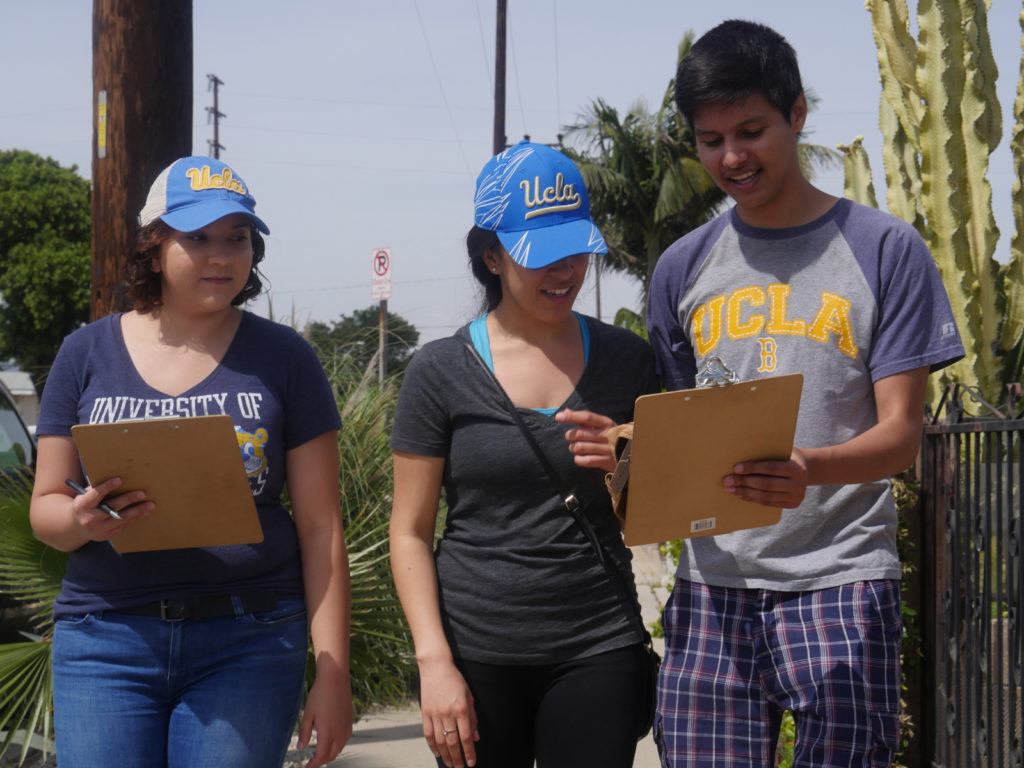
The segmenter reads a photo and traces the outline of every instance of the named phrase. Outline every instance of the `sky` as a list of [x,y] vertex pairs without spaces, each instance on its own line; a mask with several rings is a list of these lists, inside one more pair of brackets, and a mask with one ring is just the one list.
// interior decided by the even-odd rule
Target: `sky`
[[[420,329],[421,342],[447,335],[479,313],[480,295],[468,269],[463,238],[472,224],[474,178],[491,153],[495,0],[194,0],[194,153],[205,154],[212,131],[204,108],[212,103],[206,74],[215,73],[224,83],[220,92],[222,158],[246,180],[258,200],[257,211],[271,228],[265,265],[274,315],[300,326],[312,320],[329,321],[371,304],[371,255],[379,246],[392,248],[393,294],[388,306]],[[880,87],[869,16],[861,0],[632,0],[508,0],[507,136],[512,143],[527,133],[535,140],[550,142],[598,97],[624,112],[639,99],[656,108],[674,71],[678,41],[688,29],[699,34],[728,18],[747,18],[769,24],[786,36],[798,53],[804,82],[821,100],[808,122],[808,140],[831,147],[863,135],[871,158],[878,198],[885,200],[877,116]],[[0,105],[0,149],[24,148],[92,174],[92,4],[86,0],[0,0],[0,64],[4,97]],[[1004,140],[990,161],[996,216],[1002,232],[996,258],[1006,261],[1013,225],[1009,198],[1013,169],[1007,144],[1020,61],[1019,3],[994,0],[989,23],[1000,78],[997,86],[1003,110]],[[618,307],[638,308],[640,288],[630,278],[605,274],[601,286],[603,319],[610,320]],[[829,193],[842,194],[842,168],[820,173],[815,182]],[[589,277],[576,309],[595,315],[595,287]],[[267,298],[254,302],[253,311],[267,315]]]

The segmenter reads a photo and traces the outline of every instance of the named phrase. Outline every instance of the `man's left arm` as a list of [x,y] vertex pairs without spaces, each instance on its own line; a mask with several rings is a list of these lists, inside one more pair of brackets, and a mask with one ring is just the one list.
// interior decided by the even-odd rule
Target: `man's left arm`
[[734,472],[723,479],[725,489],[743,499],[775,507],[794,508],[802,502],[808,486],[871,482],[896,474],[914,463],[920,444],[926,384],[929,368],[925,366],[878,379],[873,386],[878,420],[877,424],[849,441],[837,445],[817,448],[795,448],[789,461],[766,461],[746,462],[736,465]]

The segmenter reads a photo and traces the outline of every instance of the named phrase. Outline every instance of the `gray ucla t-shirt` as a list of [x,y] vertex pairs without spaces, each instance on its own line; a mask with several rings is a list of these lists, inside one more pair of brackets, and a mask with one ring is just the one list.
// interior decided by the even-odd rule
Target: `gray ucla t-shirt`
[[[732,209],[671,245],[657,264],[650,290],[648,326],[661,376],[670,390],[693,387],[695,374],[708,356],[718,356],[744,380],[801,372],[804,382],[795,441],[799,447],[812,448],[844,443],[878,423],[872,385],[881,378],[924,366],[936,370],[964,356],[943,285],[926,246],[912,226],[874,209],[840,199],[822,218],[797,228],[759,229],[745,225]],[[799,508],[785,510],[778,525],[688,540],[676,575],[713,585],[798,591],[823,588],[859,580],[900,578],[896,546],[896,513],[887,480],[861,484],[811,486]]]

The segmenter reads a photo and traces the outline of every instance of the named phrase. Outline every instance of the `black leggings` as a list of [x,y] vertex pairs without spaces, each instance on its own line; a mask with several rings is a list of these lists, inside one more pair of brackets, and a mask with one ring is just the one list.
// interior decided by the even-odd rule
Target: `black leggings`
[[631,768],[636,746],[636,730],[643,712],[644,668],[640,645],[636,645],[562,663],[532,666],[507,666],[455,660],[474,697],[480,740],[477,744],[477,768],[532,768],[535,759],[539,768]]

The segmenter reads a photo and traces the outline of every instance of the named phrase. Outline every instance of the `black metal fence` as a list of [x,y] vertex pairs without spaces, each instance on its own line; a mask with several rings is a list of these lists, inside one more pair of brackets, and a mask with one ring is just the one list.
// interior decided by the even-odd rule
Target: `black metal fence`
[[1024,768],[1024,554],[1024,498],[1024,420],[1019,387],[1009,390],[1006,404],[997,408],[983,401],[975,391],[953,384],[946,392],[936,420],[926,428],[922,447],[919,614],[922,645],[918,731],[919,758],[908,762],[940,768]]

